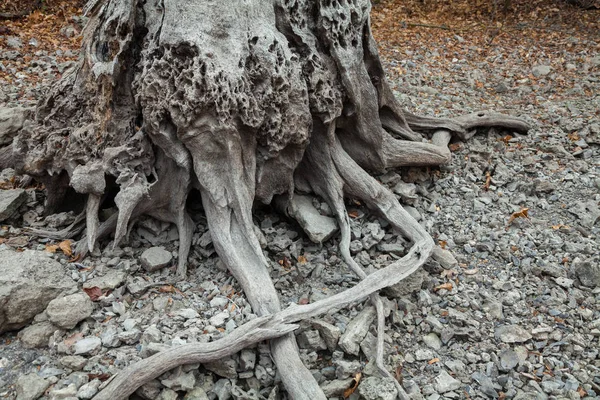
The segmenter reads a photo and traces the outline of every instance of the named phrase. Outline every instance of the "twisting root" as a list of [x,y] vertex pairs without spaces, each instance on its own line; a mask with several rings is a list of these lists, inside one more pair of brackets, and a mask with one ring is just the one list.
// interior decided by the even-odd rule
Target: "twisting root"
[[99,209],[101,202],[101,196],[94,194],[89,194],[86,209],[86,218],[87,236],[87,240],[88,248],[89,252],[93,252],[96,241],[98,231],[99,223],[99,219],[98,215]]

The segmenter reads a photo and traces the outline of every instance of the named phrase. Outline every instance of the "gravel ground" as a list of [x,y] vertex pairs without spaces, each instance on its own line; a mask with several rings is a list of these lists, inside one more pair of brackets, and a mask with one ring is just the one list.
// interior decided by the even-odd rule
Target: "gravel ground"
[[[452,116],[489,107],[526,118],[535,126],[528,136],[489,130],[464,143],[452,143],[453,162],[438,169],[407,168],[388,172],[377,178],[395,192],[409,211],[424,225],[442,248],[428,264],[401,285],[385,290],[387,311],[386,362],[413,399],[499,398],[504,399],[588,399],[600,397],[600,247],[598,239],[600,212],[600,59],[598,43],[586,40],[578,44],[590,50],[585,54],[564,52],[534,59],[523,57],[520,49],[493,48],[486,57],[470,57],[468,38],[454,37],[467,51],[449,61],[431,62],[444,48],[400,50],[385,62],[394,79],[398,96],[408,109],[420,114]],[[43,218],[43,192],[26,188],[18,214],[2,223],[0,251],[12,257],[11,248],[33,248],[33,257],[55,259],[73,282],[72,295],[53,300],[27,328],[0,335],[0,398],[89,399],[107,378],[129,364],[171,345],[216,340],[255,316],[236,283],[216,257],[201,210],[191,207],[196,227],[187,282],[172,284],[178,237],[174,227],[146,218],[132,231],[127,248],[112,250],[110,244],[81,262],[71,261],[47,240],[31,239],[22,226],[60,228],[70,224],[75,215],[66,213]],[[375,344],[374,312],[367,301],[306,323],[296,332],[303,359],[331,399],[341,398],[356,378],[361,382],[350,398],[394,399],[395,387],[378,376],[369,360]],[[256,222],[263,232],[273,279],[284,304],[313,302],[357,283],[338,257],[336,236],[321,245],[312,243],[298,225],[267,208],[256,209]],[[191,365],[171,371],[137,391],[135,399],[286,399],[266,345],[262,344],[230,358],[205,366]],[[409,245],[384,222],[357,203],[349,202],[353,237],[351,252],[366,269],[380,269],[404,254]],[[24,80],[0,89],[0,107],[32,104],[25,99],[38,97],[53,79],[31,86]],[[67,68],[52,55],[41,52],[31,72]],[[314,198],[313,205],[323,215],[331,214],[326,205]],[[10,182],[13,172],[4,170],[0,181]],[[3,51],[1,57],[19,56]]]

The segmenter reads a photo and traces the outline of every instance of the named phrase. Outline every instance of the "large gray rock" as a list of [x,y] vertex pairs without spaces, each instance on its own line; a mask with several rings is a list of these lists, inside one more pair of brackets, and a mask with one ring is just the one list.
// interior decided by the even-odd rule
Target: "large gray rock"
[[25,190],[21,189],[12,189],[10,190],[0,190],[0,221],[4,221],[14,215],[18,210],[21,205],[26,201],[27,197]]
[[298,195],[295,195],[289,203],[287,209],[288,215],[296,220],[305,232],[311,241],[317,243],[321,243],[329,239],[337,232],[338,228],[336,221],[333,218],[321,215],[317,209],[313,206],[311,197]]
[[22,343],[24,347],[29,348],[40,348],[48,346],[49,339],[54,333],[58,328],[48,321],[44,321],[27,327],[23,329],[19,332],[18,336]]
[[46,389],[50,386],[50,382],[42,378],[33,372],[32,374],[19,376],[16,383],[17,400],[33,400],[37,399],[43,395]]
[[55,325],[64,329],[73,329],[78,323],[92,314],[94,307],[93,303],[90,298],[86,293],[76,293],[74,294],[52,300],[48,305],[46,312],[50,321]]
[[21,328],[31,321],[33,317],[44,310],[49,302],[63,293],[76,287],[75,282],[65,274],[65,270],[61,264],[50,257],[49,253],[29,250],[22,252],[17,252],[10,250],[0,250],[0,333]]
[[15,136],[22,127],[27,118],[32,114],[34,108],[26,108],[16,107],[14,108],[0,108],[0,146],[5,146],[11,144]]

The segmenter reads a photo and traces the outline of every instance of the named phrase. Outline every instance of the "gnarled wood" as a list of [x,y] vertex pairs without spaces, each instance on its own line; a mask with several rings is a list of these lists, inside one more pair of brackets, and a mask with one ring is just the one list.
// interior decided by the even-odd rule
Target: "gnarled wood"
[[[16,163],[19,169],[38,178],[48,186],[48,207],[60,204],[69,186],[88,197],[85,215],[87,231],[76,248],[83,256],[111,234],[117,246],[140,216],[147,215],[176,224],[180,237],[177,278],[184,279],[194,226],[184,207],[191,188],[199,188],[216,252],[240,284],[259,319],[245,324],[214,344],[184,346],[150,358],[123,371],[95,398],[104,399],[123,398],[146,381],[181,363],[204,362],[230,354],[260,340],[270,339],[273,358],[291,399],[325,399],[323,392],[300,360],[291,324],[370,297],[377,309],[378,347],[375,362],[386,376],[383,354],[384,315],[378,290],[401,281],[423,264],[433,251],[433,241],[426,231],[402,208],[395,196],[366,172],[401,166],[434,166],[449,162],[448,144],[452,135],[465,139],[480,127],[494,126],[524,132],[530,127],[521,119],[486,112],[450,119],[420,117],[404,112],[388,86],[369,24],[369,0],[249,0],[235,3],[200,0],[94,0],[85,8],[90,18],[84,32],[83,51],[80,63],[59,81],[37,108],[35,121],[25,124],[11,146],[0,150],[0,166]],[[312,304],[281,309],[252,220],[253,202],[269,203],[275,195],[291,197],[296,189],[315,192],[328,202],[342,228],[340,252],[344,262],[362,279],[356,286]],[[368,276],[349,255],[348,219],[343,197],[358,198],[414,243],[407,256]],[[116,194],[117,213],[100,224],[97,214],[108,191]],[[53,235],[74,234],[74,227]],[[434,133],[429,144],[423,134]]]

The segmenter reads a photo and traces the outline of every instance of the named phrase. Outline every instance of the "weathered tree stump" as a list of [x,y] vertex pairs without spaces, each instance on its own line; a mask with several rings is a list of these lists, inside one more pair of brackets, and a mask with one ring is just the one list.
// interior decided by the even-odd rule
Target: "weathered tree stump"
[[[294,323],[370,296],[378,311],[379,343],[376,362],[384,374],[388,374],[383,365],[383,308],[377,291],[404,279],[428,260],[434,245],[430,236],[401,206],[394,195],[368,173],[401,166],[437,166],[451,160],[447,145],[452,135],[467,139],[476,128],[493,126],[524,132],[530,128],[523,120],[485,111],[453,119],[422,118],[402,111],[387,83],[369,24],[369,0],[248,0],[232,2],[207,0],[98,0],[88,3],[82,55],[78,66],[63,76],[37,108],[35,120],[25,124],[11,148],[0,151],[0,165],[16,164],[19,169],[45,182],[49,209],[62,202],[69,186],[86,197],[85,234],[77,249],[82,255],[94,249],[99,240],[113,234],[116,247],[136,219],[145,214],[176,224],[180,237],[177,277],[184,279],[194,226],[184,207],[191,189],[199,190],[216,251],[242,287],[255,312],[261,316],[214,343],[184,346],[156,355],[121,372],[95,399],[124,399],[144,382],[179,364],[212,361],[262,340],[270,339],[273,357],[289,395],[295,399],[326,399],[315,380],[300,361],[293,333]],[[331,206],[341,227],[340,253],[347,264],[362,280],[357,286],[317,303],[281,309],[251,217],[253,202],[270,203],[274,196],[292,197],[295,190],[318,194]],[[350,229],[343,197],[358,198],[414,243],[407,256],[368,276],[349,255]],[[107,194],[114,193],[119,214],[101,223],[97,214]],[[78,229],[74,226],[54,236],[75,236]],[[434,134],[431,143],[425,140],[422,132]]]

